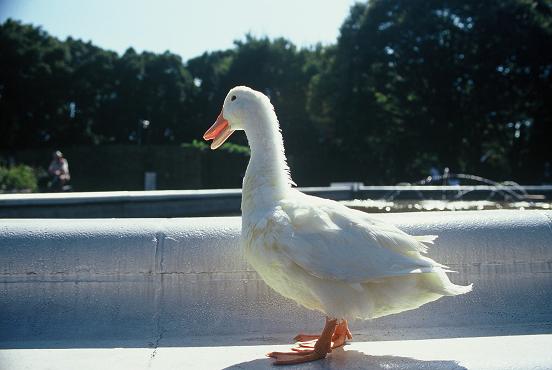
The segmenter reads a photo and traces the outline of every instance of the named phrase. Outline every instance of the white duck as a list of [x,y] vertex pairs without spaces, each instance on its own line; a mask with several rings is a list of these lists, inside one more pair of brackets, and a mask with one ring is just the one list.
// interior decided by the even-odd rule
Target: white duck
[[432,243],[436,236],[410,236],[394,226],[372,218],[366,213],[348,208],[334,201],[306,195],[293,188],[284,152],[283,142],[277,118],[269,99],[261,93],[244,86],[232,88],[225,99],[222,110],[216,121],[204,135],[204,139],[213,141],[210,148],[216,149],[236,130],[245,130],[251,149],[251,156],[243,182],[242,203],[242,242],[247,260],[271,288],[307,308],[320,311],[326,315],[326,326],[320,336],[301,334],[294,339],[300,342],[291,352],[274,352],[267,354],[276,359],[275,364],[290,364],[311,361],[323,358],[334,348],[352,338],[347,326],[347,319],[369,319],[413,309],[444,296],[451,296],[469,292],[473,286],[459,286],[451,283],[446,274],[448,268],[423,255],[427,250],[425,243]]

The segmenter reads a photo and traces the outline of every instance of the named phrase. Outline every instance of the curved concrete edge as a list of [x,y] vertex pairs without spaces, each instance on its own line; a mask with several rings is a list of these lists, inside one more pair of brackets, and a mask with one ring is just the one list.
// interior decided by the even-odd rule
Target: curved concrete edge
[[[237,268],[236,263],[243,269],[243,259],[237,258],[237,253],[240,225],[240,217],[221,218],[153,219],[12,219],[0,220],[0,277],[5,278],[24,276],[29,279],[48,277],[57,277],[70,281],[100,277],[106,275],[137,275],[146,274],[153,275],[167,272],[190,273],[229,271]],[[203,261],[208,260],[219,265],[206,265]],[[229,253],[233,253],[232,257],[224,258]]]
[[[234,343],[278,342],[298,331],[318,331],[322,315],[304,309],[270,290],[246,263],[239,247],[240,217],[218,218],[156,219],[86,219],[82,220],[36,219],[0,220],[0,347],[37,348],[46,346],[79,347],[85,342],[92,346],[126,343],[133,347],[168,345],[221,345],[230,341]],[[428,255],[458,271],[450,279],[459,284],[474,283],[474,291],[468,295],[445,298],[416,310],[368,322],[354,322],[353,331],[360,340],[552,333],[552,211],[470,211],[466,212],[437,212],[375,215],[414,235],[435,234],[440,235]]]
[[137,202],[157,200],[191,199],[196,198],[201,199],[217,197],[241,197],[241,189],[204,189],[200,190],[166,190],[144,191],[116,191],[94,192],[54,193],[36,193],[0,194],[0,206],[48,205],[78,204],[95,203],[103,203],[127,201]]
[[[50,205],[99,203],[129,201],[140,202],[144,201],[161,200],[191,199],[196,198],[202,199],[220,197],[241,197],[241,189],[211,189],[175,190],[125,191],[80,192],[58,193],[26,193],[0,194],[0,207],[32,205]],[[328,195],[333,199],[351,200],[356,197],[365,198],[365,194],[378,194],[382,195],[390,193],[410,192],[433,193],[444,194],[448,192],[457,192],[468,193],[472,192],[493,193],[501,190],[501,186],[477,185],[405,185],[383,186],[370,186],[354,184],[348,185],[335,185],[328,187],[300,187],[299,190],[308,194]],[[552,193],[552,185],[526,185],[520,187],[531,194],[543,193],[548,195]]]
[[[241,217],[144,219],[0,219],[0,276],[4,278],[12,276],[27,276],[70,275],[70,280],[83,278],[87,275],[104,274],[207,273],[249,270],[239,250],[239,238],[241,227]],[[457,266],[515,263],[547,263],[552,259],[551,243],[552,237],[552,211],[468,211],[464,212],[441,212],[374,214],[372,216],[394,224],[412,235],[434,234],[439,236],[429,255],[445,264]]]

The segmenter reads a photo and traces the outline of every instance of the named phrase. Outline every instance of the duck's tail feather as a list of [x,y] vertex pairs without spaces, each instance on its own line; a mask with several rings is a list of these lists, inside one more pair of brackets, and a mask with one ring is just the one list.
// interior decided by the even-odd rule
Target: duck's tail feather
[[414,238],[418,241],[422,243],[434,244],[434,240],[439,236],[435,235],[422,235],[420,236],[414,236]]
[[435,239],[439,236],[436,235],[423,235],[419,236],[413,236],[415,240],[419,242],[417,248],[419,252],[424,253],[424,254],[428,252],[428,247],[425,243],[429,244],[433,244]]

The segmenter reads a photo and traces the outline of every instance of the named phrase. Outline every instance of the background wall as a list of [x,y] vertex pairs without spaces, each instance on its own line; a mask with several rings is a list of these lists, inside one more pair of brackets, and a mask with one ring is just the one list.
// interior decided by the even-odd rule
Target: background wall
[[[0,347],[25,348],[115,347],[128,346],[248,345],[270,342],[287,343],[299,331],[318,332],[323,324],[323,315],[306,309],[272,291],[245,261],[239,243],[240,217],[212,218],[62,220],[0,220]],[[374,215],[414,235],[435,234],[440,236],[427,255],[459,272],[450,274],[451,280],[458,284],[474,284],[473,292],[462,296],[446,297],[415,310],[370,321],[355,321],[351,325],[356,340],[407,339],[552,333],[552,211],[471,211],[467,212],[435,212]]]

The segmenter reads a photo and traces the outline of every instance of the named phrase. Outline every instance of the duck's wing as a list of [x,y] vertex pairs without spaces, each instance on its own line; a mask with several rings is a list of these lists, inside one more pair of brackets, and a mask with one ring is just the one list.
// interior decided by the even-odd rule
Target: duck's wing
[[282,201],[279,208],[286,217],[279,216],[277,222],[281,231],[273,244],[292,261],[313,275],[321,278],[338,280],[356,283],[377,280],[382,278],[417,273],[441,271],[446,267],[420,254],[427,249],[420,241],[389,224],[364,217],[363,213],[355,211],[335,202],[301,194]]
[[[358,210],[351,209],[341,204],[337,203],[337,206],[342,208],[338,212],[346,214],[350,217],[359,218],[363,224],[369,224],[369,227],[375,228],[379,231],[376,235],[379,237],[379,241],[387,247],[395,250],[400,253],[417,256],[420,253],[427,253],[429,247],[424,243],[433,244],[435,239],[437,239],[437,235],[410,235],[401,230],[394,225],[375,218],[368,213]],[[335,202],[324,199],[321,200],[327,203],[332,202],[335,206]]]

